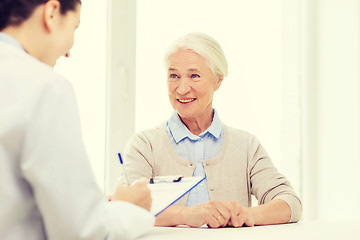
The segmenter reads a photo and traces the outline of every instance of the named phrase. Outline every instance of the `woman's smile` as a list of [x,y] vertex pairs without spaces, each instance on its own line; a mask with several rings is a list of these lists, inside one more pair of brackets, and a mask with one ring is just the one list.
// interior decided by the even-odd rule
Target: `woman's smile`
[[195,98],[186,98],[184,99],[178,99],[176,100],[182,104],[185,104],[193,102],[197,99]]

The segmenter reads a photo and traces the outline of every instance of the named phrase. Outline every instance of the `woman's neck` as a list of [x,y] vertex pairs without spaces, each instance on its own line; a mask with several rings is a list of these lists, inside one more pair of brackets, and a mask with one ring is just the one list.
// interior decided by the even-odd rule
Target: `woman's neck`
[[47,46],[49,43],[48,35],[45,30],[44,26],[37,24],[41,16],[40,7],[34,11],[33,16],[26,20],[19,25],[15,26],[9,26],[3,29],[2,32],[6,33],[18,41],[25,50],[27,52],[34,57],[42,61],[43,56],[46,52],[46,48],[43,46]]
[[207,129],[209,128],[213,120],[213,116],[214,114],[212,109],[211,112],[201,117],[188,118],[184,118],[180,116],[179,116],[181,120],[189,130],[192,133],[197,136],[199,135]]

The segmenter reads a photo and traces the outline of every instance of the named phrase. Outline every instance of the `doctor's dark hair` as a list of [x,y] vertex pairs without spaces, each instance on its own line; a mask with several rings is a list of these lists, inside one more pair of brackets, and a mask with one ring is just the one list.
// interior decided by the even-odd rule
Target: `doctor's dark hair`
[[[36,8],[40,5],[45,3],[50,0],[0,0],[0,31],[4,29],[5,27],[10,26],[15,26],[19,25],[24,21],[28,19]],[[78,3],[81,3],[81,0],[58,0],[60,3],[60,12],[63,14],[70,10],[75,10]]]

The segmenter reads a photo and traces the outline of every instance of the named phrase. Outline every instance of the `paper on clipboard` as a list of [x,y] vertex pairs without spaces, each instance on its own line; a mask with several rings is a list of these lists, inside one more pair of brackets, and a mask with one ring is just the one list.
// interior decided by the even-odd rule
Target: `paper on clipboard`
[[206,178],[204,177],[182,177],[181,181],[175,182],[163,182],[152,184],[148,184],[151,191],[152,202],[152,206],[150,212],[154,214],[154,217],[158,215],[168,207],[170,206],[182,197],[196,186]]

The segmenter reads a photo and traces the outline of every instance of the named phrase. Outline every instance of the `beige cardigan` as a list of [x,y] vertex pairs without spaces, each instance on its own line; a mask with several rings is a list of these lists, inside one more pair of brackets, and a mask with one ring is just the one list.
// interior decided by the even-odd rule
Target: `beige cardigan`
[[[204,168],[206,173],[208,186],[209,195],[211,200],[229,201],[233,200],[244,206],[251,206],[251,195],[255,195],[258,200],[258,204],[263,204],[275,199],[281,199],[287,202],[290,207],[292,212],[290,222],[296,222],[300,220],[302,208],[301,201],[291,186],[289,181],[276,169],[268,155],[256,137],[246,132],[229,127],[224,124],[224,140],[222,148],[217,156],[203,161]],[[194,163],[184,159],[178,155],[172,146],[166,131],[166,127],[164,124],[159,127],[136,134],[131,138],[126,147],[124,157],[124,162],[130,182],[142,177],[150,178],[155,176],[170,175],[175,175],[192,176],[195,167]],[[187,195],[179,200],[177,204],[186,205]],[[120,181],[124,182],[124,177],[120,176]]]

